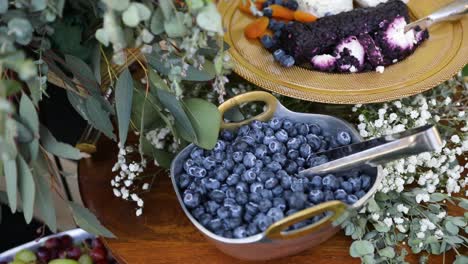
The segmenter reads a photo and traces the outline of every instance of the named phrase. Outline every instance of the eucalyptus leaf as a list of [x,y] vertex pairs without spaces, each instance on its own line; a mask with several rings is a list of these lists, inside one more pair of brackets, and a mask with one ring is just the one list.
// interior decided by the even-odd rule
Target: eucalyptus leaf
[[162,150],[154,148],[151,144],[146,138],[142,137],[140,139],[140,143],[142,147],[143,153],[151,157],[155,160],[157,164],[156,165],[162,168],[169,169],[171,165],[171,163],[175,155],[172,153]]
[[174,5],[173,0],[159,0],[159,5],[161,9],[163,15],[166,21],[172,17],[175,10],[175,6]]
[[159,6],[153,13],[151,18],[150,25],[150,30],[154,35],[158,35],[164,32],[164,17],[161,6],[160,8]]
[[23,45],[27,45],[32,39],[33,28],[31,24],[28,19],[17,17],[12,18],[8,23],[8,29],[10,33],[8,34],[13,34],[17,43]]
[[66,54],[65,57],[66,67],[72,72],[74,77],[86,88],[89,88],[91,93],[96,94],[100,94],[99,87],[94,75],[93,71],[84,61],[79,58],[72,55]]
[[17,208],[17,186],[18,178],[17,180],[18,174],[17,170],[16,161],[14,160],[5,160],[3,164],[3,168],[5,177],[6,187],[6,191],[8,198],[8,203],[12,213],[15,213]]
[[25,121],[29,129],[34,133],[34,137],[33,141],[28,144],[27,149],[28,160],[34,160],[36,159],[39,147],[39,143],[37,138],[39,133],[39,121],[37,112],[32,102],[26,94],[23,94],[20,100],[19,112],[21,119]]
[[[50,184],[51,179],[47,168],[47,164],[42,154],[34,163],[33,166],[35,172],[36,187],[37,195],[37,205],[44,221],[53,233],[57,231],[57,226],[56,213],[52,196],[52,193],[50,189],[51,183]],[[49,179],[49,182],[45,179]]]
[[86,111],[85,100],[78,95],[68,90],[67,91],[67,98],[71,106],[74,108],[76,112],[80,114],[82,118],[88,121],[89,121],[89,118]]
[[0,14],[3,14],[7,12],[8,11],[8,7],[9,5],[8,0],[0,0]]
[[369,212],[379,212],[380,210],[380,208],[376,201],[372,198],[368,200],[368,208]]
[[195,144],[203,148],[208,149],[212,149],[215,145],[217,141],[220,128],[221,119],[221,115],[217,107],[213,104],[207,101],[197,98],[192,98],[190,99],[185,99],[184,104],[193,127],[196,133],[196,139]]
[[163,89],[167,91],[171,91],[170,87],[167,84],[159,75],[158,73],[151,69],[151,70],[148,71],[148,75],[149,77],[150,83],[154,88]]
[[21,87],[20,83],[14,80],[10,80],[2,79],[1,81],[0,79],[1,86],[3,86],[6,91],[5,96],[7,97],[15,94],[21,91]]
[[455,224],[450,221],[446,221],[445,223],[445,227],[448,232],[453,235],[457,235],[459,231],[458,225],[457,227]]
[[199,27],[207,31],[214,32],[222,35],[223,34],[223,30],[221,16],[216,7],[214,3],[209,3],[207,6],[203,7],[196,17],[196,21]]
[[350,251],[350,255],[353,257],[362,257],[366,255],[369,255],[374,253],[374,247],[372,243],[368,241],[364,240],[356,240],[351,244]]
[[41,76],[43,77],[32,78],[25,82],[27,86],[30,91],[30,95],[32,99],[34,105],[37,106],[39,105],[39,101],[42,100],[42,95],[45,90],[47,83],[42,83],[42,79],[43,80],[45,81],[47,77],[45,76]]
[[18,170],[18,184],[23,207],[23,212],[26,223],[30,223],[32,219],[34,210],[35,197],[36,191],[34,179],[30,169],[28,165],[21,155],[18,155],[16,161],[17,166]]
[[395,252],[394,248],[390,247],[385,247],[385,248],[378,251],[378,254],[381,256],[383,256],[391,259],[395,257]]
[[23,123],[25,122],[21,117],[17,117],[16,119],[15,117],[17,133],[17,138],[16,138],[19,143],[29,143],[33,141],[35,137],[34,138],[34,133],[28,126]]
[[149,19],[151,15],[151,11],[144,4],[136,2],[132,2],[127,9],[123,12],[122,16],[122,20],[124,24],[130,27],[135,27],[141,22]]
[[128,69],[125,69],[121,74],[118,79],[116,85],[115,91],[115,95],[117,114],[119,130],[119,139],[122,146],[124,146],[126,141],[131,116],[133,95],[134,86],[132,77]]
[[375,230],[376,230],[381,233],[385,233],[389,231],[390,229],[387,225],[379,221],[380,222],[378,222],[374,224],[373,223]]
[[44,10],[47,6],[47,0],[32,0],[31,3],[31,7],[30,5],[31,11],[36,12]]
[[458,205],[460,207],[466,210],[468,210],[468,199],[462,198],[461,199],[461,200]]
[[113,127],[109,117],[109,113],[104,110],[101,105],[99,101],[93,97],[88,97],[85,102],[86,109],[86,113],[91,125],[102,132],[111,139],[115,140],[115,136],[113,132]]
[[177,12],[172,16],[164,21],[164,29],[167,35],[172,38],[182,37],[186,35],[188,32],[188,30],[185,24],[185,18],[183,13],[181,12]]
[[[134,89],[131,118],[133,124],[139,129],[143,124],[145,130],[149,130],[153,129],[162,124],[162,120],[160,116],[160,113],[154,104],[156,104],[157,101],[150,92],[146,95],[147,94],[142,91],[138,89]],[[141,125],[142,119],[143,115],[143,123]],[[143,130],[139,132],[144,132]]]
[[455,225],[461,227],[467,226],[465,225],[468,224],[464,221],[463,217],[450,217],[451,222]]
[[445,199],[446,199],[447,195],[440,193],[432,193],[430,196],[430,201],[433,202],[439,202]]
[[105,2],[108,6],[117,11],[124,11],[129,6],[130,2],[130,0],[106,0]]
[[455,261],[454,260],[453,264],[464,264],[468,263],[468,256],[464,255],[457,255]]
[[115,238],[115,235],[102,225],[99,221],[94,214],[93,214],[86,208],[74,202],[69,201],[69,205],[72,211],[73,217],[77,225],[88,232],[95,235],[110,238]]
[[[203,82],[211,80],[215,78],[216,74],[213,63],[209,61],[206,61],[201,70],[196,68],[191,65],[187,65],[186,74],[182,76],[182,80],[191,81]],[[165,64],[160,54],[154,52],[147,56],[148,63],[160,74],[166,76],[170,74],[171,68],[170,64]],[[169,57],[170,60],[175,59],[174,55]]]
[[65,143],[59,142],[56,139],[48,129],[48,128],[42,125],[40,127],[40,137],[42,145],[47,151],[59,157],[67,159],[77,160],[81,159],[81,155],[79,150],[70,145]]

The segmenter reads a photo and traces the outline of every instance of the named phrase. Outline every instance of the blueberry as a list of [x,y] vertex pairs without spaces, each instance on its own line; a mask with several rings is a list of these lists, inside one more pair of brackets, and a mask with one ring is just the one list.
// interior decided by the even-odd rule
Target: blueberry
[[255,130],[261,130],[263,127],[263,122],[262,122],[258,120],[253,120],[250,124],[251,127]]
[[279,163],[280,163],[280,165],[284,166],[287,160],[286,156],[280,153],[275,153],[272,157],[273,161],[275,161]]
[[257,227],[256,223],[255,223],[251,222],[253,223],[249,223],[247,228],[247,232],[249,236],[251,236],[255,235],[259,233],[258,227]]
[[279,197],[275,197],[273,200],[273,206],[280,209],[282,211],[284,211],[286,208],[286,202],[283,198]]
[[[283,121],[280,119],[276,117],[273,117],[268,123],[269,127],[275,131],[281,128]],[[278,50],[274,52],[275,59],[278,56],[282,56],[284,55],[284,51],[282,50]]]
[[291,187],[291,183],[292,183],[291,177],[287,176],[286,177],[282,177],[281,180],[281,186],[285,189],[289,189]]
[[251,168],[255,166],[256,158],[254,154],[250,152],[248,152],[244,155],[243,159],[243,163],[247,168]]
[[258,204],[258,209],[259,207],[260,212],[265,213],[270,209],[273,205],[271,201],[267,199],[262,199]]
[[286,215],[289,216],[294,214],[298,212],[296,209],[288,209],[290,210],[286,211]]
[[306,159],[311,155],[312,151],[312,149],[310,145],[306,143],[305,143],[301,145],[299,149],[299,152],[302,157]]
[[215,177],[218,181],[223,182],[224,182],[229,175],[229,173],[226,169],[220,168],[215,170]]
[[282,144],[278,141],[276,140],[272,140],[268,145],[269,150],[273,153],[281,152],[280,151],[282,147]]
[[250,185],[250,192],[253,193],[259,193],[264,189],[264,185],[262,183],[258,182],[255,182]]
[[320,126],[317,124],[309,124],[309,131],[314,134],[316,135],[320,135],[322,130]]
[[265,136],[265,133],[263,131],[259,130],[255,130],[253,135],[252,135],[255,140],[256,143],[262,143]]
[[287,147],[289,150],[290,151],[299,149],[300,145],[301,145],[301,141],[297,138],[290,138],[287,142]]
[[189,175],[185,174],[181,174],[179,177],[179,186],[181,189],[185,189],[186,188],[190,185],[191,181],[191,179]]
[[221,183],[217,180],[213,178],[205,178],[201,180],[204,187],[208,190],[212,190],[217,189],[221,186]]
[[220,136],[223,140],[228,141],[230,141],[234,139],[234,135],[231,131],[227,130],[222,130],[220,134]]
[[223,232],[222,236],[226,238],[233,238],[233,234],[232,231],[228,230],[227,230]]
[[364,174],[360,176],[362,184],[361,188],[365,190],[368,190],[370,188],[371,184],[371,177],[367,175]]
[[331,174],[327,175],[322,179],[322,185],[325,190],[336,190],[339,186],[339,182],[335,176]]
[[272,9],[269,7],[267,7],[263,9],[263,15],[270,18],[272,17],[272,13],[273,13]]
[[241,177],[237,174],[232,174],[226,179],[226,183],[231,186],[235,185],[239,182],[240,178]]
[[276,161],[272,161],[271,163],[267,164],[266,168],[271,171],[274,172],[276,172],[282,169],[282,167],[280,163]]
[[268,152],[268,147],[264,145],[258,145],[256,149],[255,150],[255,156],[260,159],[263,159]]
[[198,220],[200,219],[201,215],[203,215],[205,213],[205,209],[201,206],[197,206],[199,207],[194,208],[191,212],[194,217]]
[[248,169],[250,170],[247,170],[243,173],[241,178],[244,182],[248,183],[252,183],[255,182],[256,178],[256,174],[252,169]]
[[273,0],[273,4],[278,5],[282,5],[283,1],[284,0]]
[[366,194],[366,192],[362,190],[359,191],[354,194],[360,199]]
[[243,182],[240,182],[236,184],[236,191],[241,192],[246,192],[248,191],[248,187],[247,183]]
[[232,158],[229,158],[225,159],[222,163],[222,167],[226,169],[227,170],[232,170],[235,165],[235,163]]
[[309,129],[308,125],[303,123],[299,123],[296,127],[297,130],[300,135],[305,136],[309,133]]
[[273,4],[273,0],[268,0],[263,3],[263,8],[269,7],[269,6]]
[[233,173],[237,174],[242,175],[246,169],[244,165],[242,164],[238,164],[236,165],[235,165],[233,169]]
[[343,201],[347,200],[346,199],[347,195],[346,191],[342,189],[339,189],[335,191],[334,194],[335,199]]
[[315,156],[309,157],[307,161],[307,165],[310,167],[313,167],[321,165],[328,162],[328,158],[324,155],[319,155],[321,156]]
[[261,194],[259,193],[250,193],[249,196],[249,201],[253,202],[258,203],[262,200]]
[[303,168],[306,163],[306,160],[304,158],[300,157],[297,157],[295,161],[298,166],[298,171],[303,170],[300,168]]
[[296,209],[300,210],[304,208],[306,200],[306,197],[304,193],[297,192],[293,192],[289,198],[287,200],[289,207],[289,208]]
[[340,185],[342,186],[340,187],[348,193],[352,193],[353,191],[353,186],[350,182],[346,181],[343,181]]
[[242,162],[244,154],[242,153],[244,152],[239,151],[235,151],[237,152],[234,152],[232,157],[234,161],[240,163],[238,162]]
[[195,164],[194,160],[190,159],[187,159],[184,163],[183,168],[184,166],[184,170],[188,173],[189,168],[195,165]]
[[271,218],[271,217],[266,216],[264,213],[260,213],[255,217],[254,221],[256,224],[259,230],[263,232],[264,231],[270,226],[273,222]]
[[204,154],[204,150],[200,148],[196,147],[191,151],[190,155],[192,159],[202,158]]
[[288,158],[292,159],[293,160],[299,157],[300,154],[298,150],[294,149],[290,149],[287,154]]
[[263,138],[263,142],[261,142],[265,145],[269,145],[271,142],[276,141],[276,137],[273,135],[267,135]]
[[199,220],[200,222],[203,226],[207,226],[211,220],[212,218],[213,217],[209,214],[207,213],[201,215]]
[[287,130],[287,131],[290,137],[294,137],[298,136],[298,132],[296,128],[294,127],[291,128]]
[[322,144],[322,140],[317,136],[314,134],[308,134],[306,137],[308,143],[311,147],[313,151],[318,151],[320,148]]
[[280,196],[283,192],[283,187],[282,187],[279,185],[278,185],[274,188],[272,188],[274,189],[270,191],[273,193],[273,196]]
[[199,193],[188,191],[189,192],[185,192],[183,197],[183,201],[186,206],[190,208],[194,208],[198,206],[200,203],[201,198]]
[[299,6],[297,2],[293,0],[290,0],[285,3],[285,7],[286,7],[291,10],[295,11],[297,10]]
[[295,60],[292,56],[288,55],[283,55],[285,56],[281,57],[280,61],[279,61],[282,66],[285,67],[289,68],[290,67],[294,66],[295,62]]
[[325,190],[327,191],[324,191],[324,201],[328,201],[335,200],[334,195],[335,194],[331,191],[329,190]]
[[323,192],[321,190],[315,189],[317,190],[311,190],[309,193],[308,197],[309,201],[313,203],[318,204],[323,202],[325,196]]
[[361,179],[356,177],[357,178],[351,178],[348,180],[351,184],[353,188],[353,191],[355,192],[359,191],[362,187],[362,184]]
[[280,21],[279,21],[273,26],[272,30],[276,32],[274,33],[278,32],[281,32],[285,27],[285,23]]
[[294,178],[292,181],[291,186],[291,190],[294,192],[304,192],[304,184],[302,179]]
[[197,166],[192,166],[194,167],[190,167],[188,171],[188,174],[191,176],[199,178],[202,178],[206,176],[207,172],[206,170],[202,168]]
[[[236,194],[235,192],[234,197],[234,198],[225,198],[223,202],[223,205],[230,208],[230,207],[237,206],[237,203],[235,199],[234,200]],[[226,196],[228,196],[227,194]]]
[[263,161],[258,159],[257,158],[256,163],[254,168],[257,168],[261,170],[264,166]]
[[288,173],[284,170],[280,170],[276,172],[275,177],[279,180],[280,180],[284,177],[290,177]]
[[359,199],[357,196],[350,194],[352,195],[348,195],[346,199],[346,202],[351,205],[352,204],[356,203]]
[[322,177],[321,177],[317,175],[315,176],[313,176],[313,177],[310,183],[311,183],[311,186],[315,189],[321,189],[322,187]]
[[226,143],[222,140],[218,140],[216,143],[214,149],[213,147],[213,151],[224,151],[226,148]]
[[221,219],[225,219],[231,216],[230,211],[230,209],[228,207],[222,206],[219,209],[218,207],[217,213],[216,211],[218,217]]
[[224,220],[227,228],[232,229],[234,229],[242,224],[242,219],[239,217],[232,217]]
[[265,183],[268,179],[273,178],[275,178],[275,174],[273,172],[269,171],[264,171],[260,172],[257,178],[260,182],[264,182]]
[[225,198],[226,197],[225,193],[221,190],[217,189],[218,190],[214,190],[209,193],[209,197],[214,201],[221,203]]
[[249,134],[247,133],[249,133],[251,129],[249,125],[242,125],[238,130],[238,135],[241,136],[245,136]]
[[278,179],[274,178],[270,178],[265,181],[265,188],[267,189],[271,189],[275,188],[278,184]]
[[236,195],[235,199],[238,204],[242,205],[246,204],[249,200],[248,194],[247,193],[242,191],[238,191]]
[[212,153],[214,154],[212,155],[216,161],[220,163],[225,160],[226,153],[224,152],[217,151]]
[[267,189],[263,189],[260,193],[261,197],[264,199],[272,200],[274,196],[273,192],[272,191],[272,190]]
[[270,19],[268,25],[268,29],[272,30],[273,32],[274,30],[274,29],[277,23],[278,23],[276,19]]
[[299,222],[297,223],[292,225],[292,229],[295,230],[300,229],[306,226],[307,224],[307,222],[305,221],[301,221],[303,222]]
[[248,213],[252,215],[256,215],[257,214],[259,210],[258,208],[258,204],[253,202],[250,202],[245,205],[246,214],[247,213]]
[[234,217],[241,217],[243,212],[243,208],[239,205],[234,205],[229,207],[231,216]]
[[351,136],[348,132],[344,131],[342,131],[337,134],[336,139],[339,144],[345,146],[343,145],[348,145],[350,144],[352,140]]
[[269,209],[266,215],[272,218],[273,222],[276,222],[284,218],[284,215],[282,210],[278,208],[274,207]]
[[233,234],[234,238],[244,238],[248,236],[247,228],[244,224],[243,226],[240,226],[234,229]]
[[186,191],[188,190],[198,192],[201,194],[205,194],[206,193],[206,189],[202,186],[201,181],[198,177],[197,179],[193,180],[187,188]]
[[283,143],[287,142],[289,138],[288,137],[288,133],[283,129],[279,130],[275,133],[276,140],[282,143]]

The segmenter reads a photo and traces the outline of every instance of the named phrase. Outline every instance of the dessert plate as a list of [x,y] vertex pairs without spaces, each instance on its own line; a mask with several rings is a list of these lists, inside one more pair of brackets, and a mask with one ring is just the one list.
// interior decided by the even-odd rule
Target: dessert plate
[[[274,61],[272,54],[262,47],[259,41],[248,40],[244,35],[244,28],[255,18],[241,12],[237,9],[240,0],[219,0],[218,7],[223,18],[223,25],[226,30],[225,40],[230,46],[229,52],[234,63],[234,71],[247,80],[265,89],[287,96],[310,101],[338,104],[350,104],[384,102],[420,93],[430,89],[449,79],[459,71],[468,61],[468,16],[454,22],[444,22],[429,28],[430,38],[417,49],[413,54],[403,61],[387,67],[384,73],[372,72],[349,74],[324,73],[300,67],[284,68]],[[408,4],[412,20],[421,18],[446,5],[453,0],[411,0]]]

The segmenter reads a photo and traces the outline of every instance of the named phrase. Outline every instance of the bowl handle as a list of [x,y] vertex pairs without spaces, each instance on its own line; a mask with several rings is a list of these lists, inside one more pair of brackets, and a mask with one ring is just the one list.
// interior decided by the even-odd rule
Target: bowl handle
[[225,112],[230,109],[234,107],[239,106],[243,103],[256,101],[260,101],[265,103],[267,107],[266,111],[254,117],[238,122],[234,122],[226,123],[222,117],[221,123],[221,129],[234,129],[238,128],[243,125],[250,123],[254,120],[265,121],[271,119],[275,112],[278,104],[278,100],[274,96],[269,93],[261,91],[255,91],[238,95],[228,100],[221,104],[218,108],[223,118]]
[[[290,239],[300,237],[306,235],[315,231],[319,229],[325,225],[329,224],[329,221],[334,221],[346,210],[347,206],[343,202],[339,201],[329,201],[298,212],[272,224],[265,232],[265,236],[270,239]],[[282,232],[290,226],[294,224],[310,218],[326,211],[332,211],[331,215],[323,218],[317,222],[305,227],[301,228],[297,230],[286,232]]]

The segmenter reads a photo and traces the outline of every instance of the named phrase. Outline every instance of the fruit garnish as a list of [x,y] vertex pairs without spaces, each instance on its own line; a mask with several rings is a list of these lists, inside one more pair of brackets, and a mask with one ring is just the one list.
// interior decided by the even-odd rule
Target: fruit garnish
[[313,22],[317,20],[317,17],[309,13],[302,11],[298,10],[294,12],[294,20],[305,23]]
[[[239,3],[238,8],[243,12],[252,15],[251,6],[251,1],[249,0],[241,0]],[[259,0],[254,2],[255,7],[259,10],[262,10],[263,8],[263,3],[267,1],[264,0]]]
[[294,20],[294,15],[295,11],[293,11],[283,6],[279,5],[272,5],[269,7],[272,11],[272,17],[277,18],[283,19],[289,21]]
[[245,36],[250,39],[255,39],[263,35],[266,31],[268,27],[269,21],[270,20],[266,17],[262,17],[257,19],[253,22],[246,26],[244,30]]

